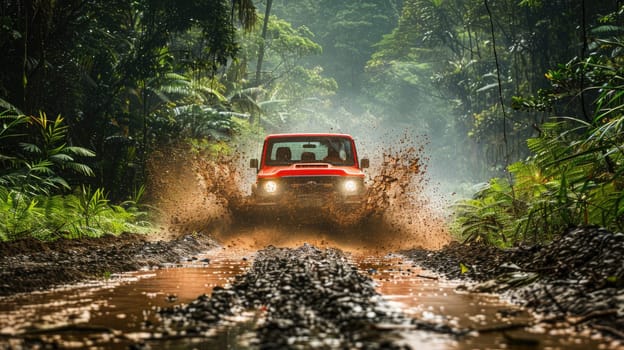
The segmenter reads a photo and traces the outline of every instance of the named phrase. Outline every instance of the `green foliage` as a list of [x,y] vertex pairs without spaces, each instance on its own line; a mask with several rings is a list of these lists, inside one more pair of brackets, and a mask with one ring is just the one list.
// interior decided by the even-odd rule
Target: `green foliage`
[[70,173],[87,176],[92,176],[93,172],[90,167],[78,161],[79,158],[93,157],[94,153],[85,148],[67,145],[66,141],[68,128],[60,116],[53,120],[49,120],[43,112],[37,117],[31,116],[3,114],[2,119],[9,122],[3,124],[0,133],[0,139],[4,140],[0,147],[0,164],[4,165],[0,173],[0,185],[29,195],[47,194],[70,189],[70,185],[66,180],[64,176]]
[[[536,136],[549,114],[558,115],[579,115],[583,108],[578,88],[584,67],[580,65],[570,66],[574,74],[565,74],[567,81],[556,76],[558,64],[583,55],[580,23],[586,23],[587,38],[617,34],[622,20],[613,11],[619,6],[615,1],[587,2],[516,0],[488,1],[494,25],[492,29],[483,0],[407,0],[403,1],[398,24],[377,43],[367,67],[371,78],[366,90],[376,114],[388,116],[390,120],[423,127],[433,140],[458,141],[455,145],[445,148],[444,141],[430,148],[437,150],[435,158],[452,160],[458,171],[481,181],[486,176],[501,176],[508,164],[527,157],[530,153],[526,145],[526,139]],[[534,95],[549,83],[543,76],[550,69],[547,79],[554,77],[562,89],[534,99],[516,99],[514,95]],[[549,104],[560,93],[568,93],[568,103]],[[457,147],[470,150],[454,157]],[[574,90],[566,89],[572,82],[577,84]],[[517,109],[506,108],[510,101]],[[478,153],[479,157],[470,157],[469,153]],[[502,94],[502,102],[498,93],[499,84]],[[586,102],[594,97],[589,93]],[[495,61],[494,50],[498,53]]]
[[[171,109],[179,104],[194,104],[227,112],[229,108],[217,86],[207,86],[206,81],[214,81],[219,70],[233,60],[240,49],[235,37],[239,27],[244,31],[252,30],[256,22],[256,10],[252,0],[148,1],[46,1],[33,3],[21,0],[0,3],[0,47],[4,53],[0,59],[0,105],[14,104],[16,109],[35,116],[40,110],[63,115],[67,120],[69,145],[94,149],[97,156],[87,162],[96,175],[90,184],[111,189],[111,198],[118,201],[127,197],[133,188],[143,183],[145,161],[154,147],[175,138],[180,128],[172,117]],[[51,155],[52,159],[66,167],[75,165],[62,155]],[[33,154],[40,151],[31,143],[20,150]],[[50,167],[46,163],[33,168],[33,174]],[[196,98],[199,91],[203,96],[203,100]],[[203,86],[189,86],[197,81]]]
[[[65,194],[74,187],[72,182],[83,182],[85,178],[94,175],[90,168],[77,159],[93,157],[94,153],[88,149],[66,145],[68,127],[60,116],[52,120],[48,119],[42,112],[38,117],[19,115],[6,112],[0,116],[3,123],[0,132],[0,149],[2,169],[0,173],[0,240],[5,241],[31,237],[44,240],[66,237],[100,236],[106,234],[117,234],[128,231],[145,232],[148,226],[142,221],[146,213],[140,210],[135,202],[127,202],[124,207],[111,205],[106,198],[102,189],[91,191],[89,187],[81,186],[78,194]],[[142,190],[138,190],[136,198],[140,198]],[[68,180],[68,176],[73,176],[73,180]]]
[[[240,76],[230,80],[225,74],[230,64],[237,66],[236,56],[240,50],[237,34],[254,30],[257,18],[254,3],[250,0],[155,1],[151,0],[125,1],[113,0],[106,2],[41,2],[13,1],[0,3],[0,47],[4,53],[0,60],[0,105],[7,112],[0,113],[0,197],[3,208],[0,235],[3,240],[32,236],[47,239],[63,236],[80,237],[141,230],[130,225],[141,223],[144,213],[137,203],[144,190],[145,166],[152,150],[168,143],[191,139],[198,144],[221,145],[238,131],[249,127],[246,118],[260,110],[254,100],[245,95]],[[308,48],[319,53],[321,47],[307,43],[307,37],[291,36],[294,41],[283,44],[298,48],[303,55]],[[65,117],[50,118],[38,111],[48,111]]]
[[120,234],[124,232],[146,233],[152,228],[147,221],[147,213],[134,205],[118,206],[109,204],[104,195],[103,190],[99,189],[94,191],[84,188],[78,194],[46,196],[40,195],[31,197],[19,192],[0,187],[0,241],[14,240],[30,237],[42,240],[52,240],[62,237],[69,238],[98,237],[109,234]]
[[488,184],[484,184],[480,190],[476,193],[473,199],[463,200],[455,206],[455,214],[457,217],[455,224],[459,226],[461,235],[464,240],[472,242],[484,242],[492,244],[503,245],[507,244],[508,240],[507,236],[503,230],[513,221],[513,214],[518,210],[514,206],[518,204],[513,200],[510,186],[503,179],[492,179]]
[[233,112],[221,111],[206,106],[196,105],[179,106],[174,109],[174,114],[176,119],[176,123],[181,129],[182,135],[194,139],[221,140],[227,140],[236,130],[237,126],[232,120]]
[[[272,15],[268,24],[266,39],[264,41],[265,53],[260,85],[255,87],[246,87],[240,84],[232,84],[227,95],[232,109],[249,115],[251,125],[259,120],[261,127],[270,132],[290,130],[295,124],[301,126],[303,122],[315,123],[319,127],[324,127],[328,124],[324,116],[328,113],[321,109],[328,105],[338,88],[335,79],[325,76],[322,66],[314,66],[307,62],[310,57],[315,57],[322,53],[321,47],[316,41],[315,35],[305,26],[294,27],[290,22]],[[263,40],[260,33],[256,32],[241,37],[241,51],[240,58],[242,62],[256,62],[260,44]],[[233,67],[232,75],[239,74],[247,70]],[[315,120],[310,119],[312,113]]]
[[315,42],[311,39],[314,35],[307,27],[303,26],[295,28],[287,21],[272,16],[268,24],[266,43],[267,47],[274,52],[274,55],[281,57],[281,61],[291,66],[299,59],[311,55],[320,54],[322,50],[320,45]]
[[[271,15],[268,25],[266,38],[263,40],[260,33],[253,33],[242,38],[242,49],[241,56],[245,61],[255,62],[260,45],[264,40],[265,54],[262,76],[262,81],[259,82],[265,90],[263,92],[271,94],[274,90],[278,96],[294,99],[304,95],[308,96],[315,93],[316,84],[320,82],[322,87],[328,84],[321,80],[315,82],[316,75],[320,75],[319,68],[306,64],[304,59],[311,56],[319,55],[322,51],[321,46],[315,41],[314,35],[306,26],[293,27],[291,23]],[[330,81],[328,88],[335,90],[336,86],[332,79],[324,78]],[[302,86],[297,86],[292,89],[294,83],[298,83]]]
[[110,271],[105,271],[103,274],[103,279],[106,281],[110,280],[110,279],[112,275]]
[[[512,188],[505,179],[493,179],[485,189],[478,192],[473,199],[465,200],[456,205],[456,223],[463,238],[469,241],[481,240],[493,244],[506,246],[523,242],[537,243],[546,241],[569,226],[598,225],[613,230],[622,230],[624,226],[624,187],[621,178],[624,167],[621,154],[617,155],[604,150],[608,148],[603,137],[602,147],[592,149],[588,147],[596,133],[580,134],[569,133],[579,121],[566,121],[543,125],[544,136],[528,140],[529,147],[534,154],[529,160],[512,164],[509,169],[515,183]],[[613,173],[608,169],[607,159],[616,166]]]
[[469,272],[470,270],[466,265],[461,262],[459,263],[460,267],[460,273],[463,274]]
[[273,6],[273,12],[279,17],[287,20],[297,27],[306,26],[314,35],[314,39],[323,49],[323,55],[309,56],[303,60],[306,64],[322,67],[326,76],[332,77],[341,88],[338,92],[341,96],[351,97],[365,85],[366,77],[364,70],[366,63],[375,50],[374,45],[378,41],[395,26],[399,15],[402,1],[392,0],[338,1],[326,0],[301,0],[294,4],[284,0],[275,0]]
[[[526,144],[533,155],[526,160],[512,164],[508,169],[513,179],[513,187],[507,184],[507,180],[493,179],[487,190],[478,192],[474,199],[461,201],[457,206],[456,220],[461,236],[467,240],[483,240],[493,244],[505,245],[543,242],[570,226],[597,225],[615,231],[624,230],[624,183],[621,178],[624,173],[624,100],[622,90],[622,77],[624,73],[624,61],[619,38],[613,38],[608,40],[598,39],[599,45],[591,45],[593,52],[586,60],[576,59],[549,71],[546,76],[551,82],[551,89],[541,91],[537,98],[529,99],[516,98],[516,105],[520,108],[537,108],[545,110],[557,110],[560,104],[569,105],[571,100],[578,98],[579,86],[586,84],[579,94],[592,97],[592,114],[579,117],[552,117],[551,121],[541,125],[539,137],[530,138]],[[493,186],[504,182],[505,186]]]

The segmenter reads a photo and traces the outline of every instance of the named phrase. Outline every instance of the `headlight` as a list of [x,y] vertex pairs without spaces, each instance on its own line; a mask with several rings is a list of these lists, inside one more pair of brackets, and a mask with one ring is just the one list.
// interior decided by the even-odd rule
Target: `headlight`
[[356,181],[352,180],[348,180],[346,181],[345,181],[343,187],[346,192],[354,192],[357,190],[358,186]]
[[275,193],[277,189],[277,183],[274,181],[267,181],[264,185],[264,189],[266,193]]

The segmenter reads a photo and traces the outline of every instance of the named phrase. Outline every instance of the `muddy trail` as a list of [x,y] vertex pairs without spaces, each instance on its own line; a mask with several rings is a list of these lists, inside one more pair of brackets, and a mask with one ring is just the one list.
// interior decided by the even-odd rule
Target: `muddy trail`
[[[617,333],[622,319],[618,313],[622,289],[615,286],[596,286],[562,283],[569,272],[576,278],[597,278],[598,273],[615,274],[621,260],[611,261],[622,246],[621,236],[598,230],[579,230],[552,244],[560,254],[539,249],[512,252],[452,243],[440,249],[402,249],[409,244],[398,235],[375,226],[340,229],[323,224],[297,225],[291,222],[277,225],[233,224],[232,230],[211,235],[194,234],[167,241],[147,241],[144,237],[130,236],[72,243],[62,242],[46,246],[24,245],[14,251],[3,249],[3,273],[7,274],[9,260],[17,272],[4,281],[8,295],[0,298],[0,349],[52,348],[155,349],[163,348],[240,349],[356,349],[622,349]],[[593,244],[604,244],[600,265],[583,265],[582,252]],[[538,278],[528,272],[550,265],[558,266],[558,275],[547,274]],[[13,293],[37,285],[37,293]],[[574,256],[576,263],[566,270],[565,260]],[[459,262],[470,268],[462,273]]]
[[375,252],[362,247],[347,246],[322,238],[317,245],[299,242],[310,238],[309,232],[264,228],[274,235],[290,236],[289,243],[257,249],[252,242],[236,237],[202,253],[179,258],[177,262],[148,266],[138,271],[123,273],[31,293],[20,293],[0,298],[0,349],[51,348],[156,349],[164,348],[239,349],[475,349],[529,348],[534,349],[587,349],[618,348],[620,344],[589,329],[582,330],[568,323],[551,323],[540,316],[495,295],[470,291],[458,280],[446,280],[432,271],[423,269],[406,255]]

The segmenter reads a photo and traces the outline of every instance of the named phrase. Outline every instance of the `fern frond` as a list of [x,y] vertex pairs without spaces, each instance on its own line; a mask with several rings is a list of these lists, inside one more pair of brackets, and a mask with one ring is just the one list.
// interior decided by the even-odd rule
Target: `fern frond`
[[34,164],[30,164],[28,167],[30,172],[33,173],[37,173],[45,175],[54,175],[54,171],[50,167],[54,164],[48,160],[43,160],[39,162]]

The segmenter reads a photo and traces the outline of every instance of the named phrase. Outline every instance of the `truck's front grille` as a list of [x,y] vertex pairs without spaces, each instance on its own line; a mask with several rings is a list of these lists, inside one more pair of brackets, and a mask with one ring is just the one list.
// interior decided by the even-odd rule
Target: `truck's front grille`
[[296,193],[316,193],[329,192],[334,191],[335,185],[339,178],[332,176],[325,176],[321,177],[295,177],[281,178],[287,185],[289,189]]

